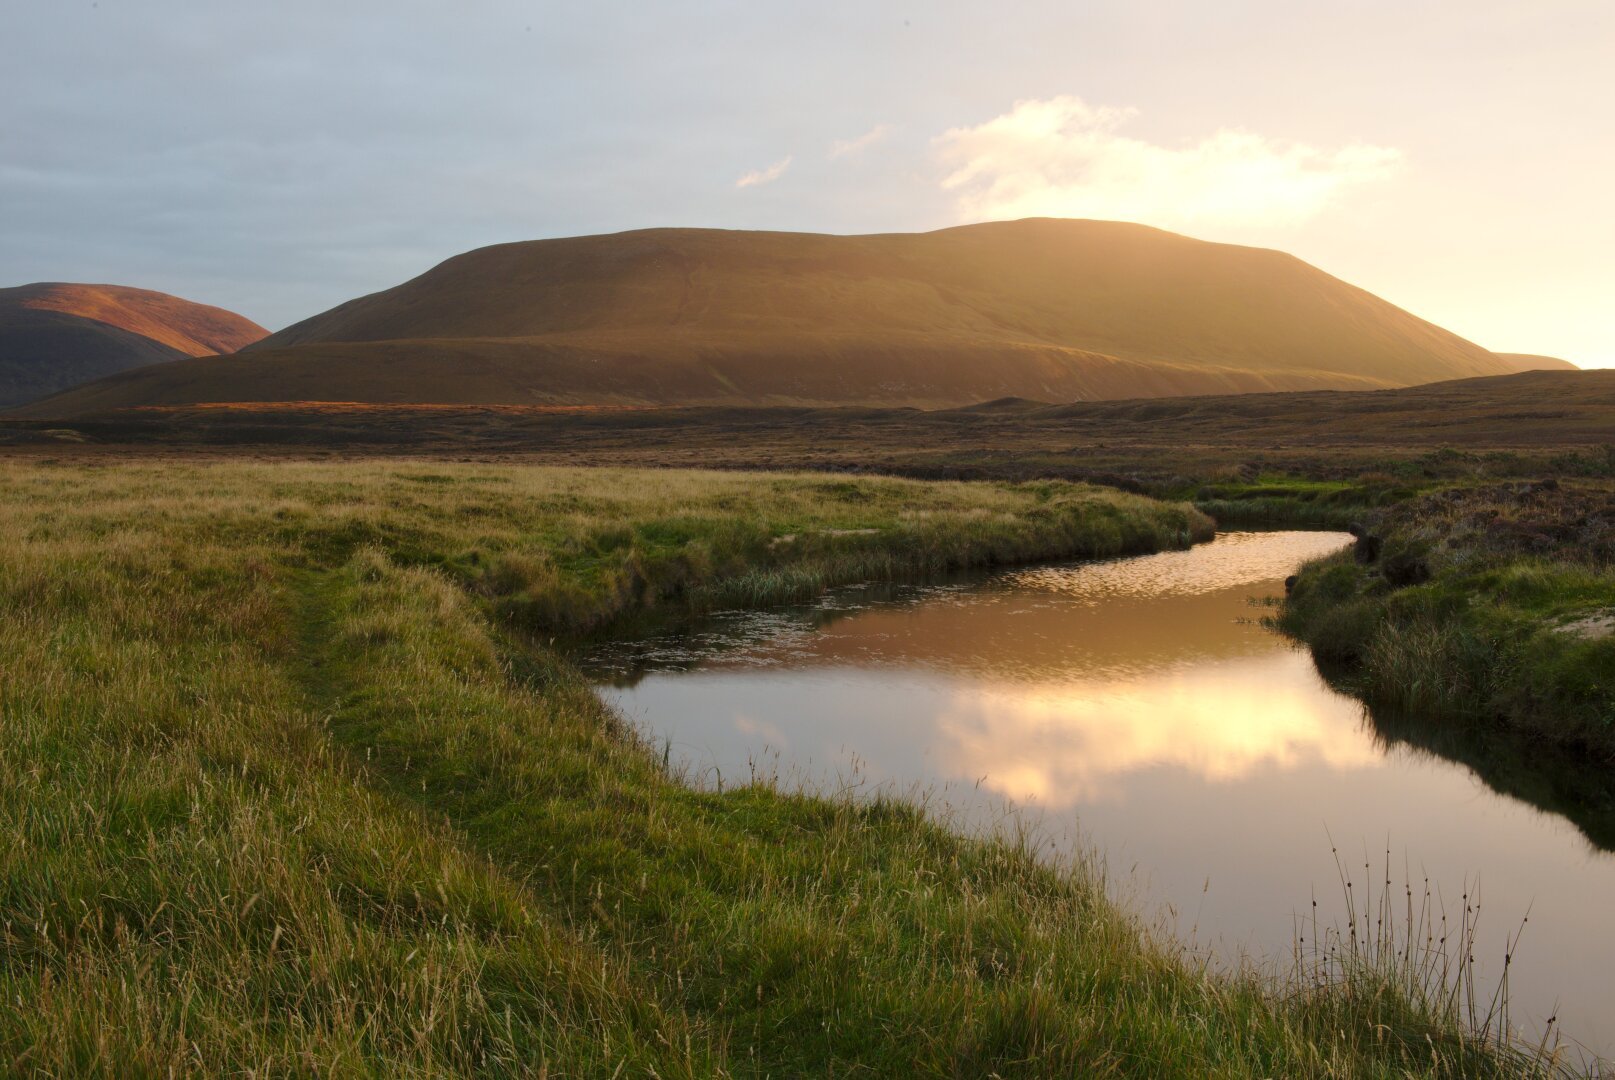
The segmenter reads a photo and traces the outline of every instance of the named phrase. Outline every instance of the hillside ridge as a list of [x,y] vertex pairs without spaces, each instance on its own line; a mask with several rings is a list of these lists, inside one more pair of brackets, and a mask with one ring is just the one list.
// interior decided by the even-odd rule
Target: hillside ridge
[[113,373],[182,358],[234,352],[268,334],[266,329],[235,313],[155,291],[117,285],[41,282],[0,290],[0,406],[28,401]]
[[183,361],[75,391],[83,409],[236,401],[306,400],[473,404],[852,404],[951,407],[1012,396],[1051,401],[1283,390],[1383,388],[1513,372],[1509,361],[1283,252],[1195,240],[1139,224],[1030,218],[915,233],[853,235],[668,228],[500,244],[457,255],[391,289],[362,296],[272,334],[230,359],[204,365]]

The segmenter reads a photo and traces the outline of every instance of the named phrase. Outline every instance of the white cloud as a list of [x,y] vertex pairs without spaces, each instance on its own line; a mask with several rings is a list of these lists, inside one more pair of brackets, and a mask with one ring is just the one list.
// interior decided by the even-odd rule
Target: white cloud
[[792,154],[787,156],[764,169],[749,171],[737,179],[735,187],[741,189],[770,183],[778,179],[786,172],[793,160]]
[[1316,216],[1347,187],[1390,177],[1402,157],[1396,149],[1353,143],[1332,151],[1225,127],[1202,139],[1175,147],[1158,145],[1119,133],[1136,115],[1136,109],[1091,105],[1073,96],[1017,102],[1011,111],[979,125],[952,129],[933,139],[935,153],[948,171],[941,185],[955,194],[957,213],[966,220],[1053,216],[1129,220],[1170,227],[1295,225]]
[[850,154],[858,153],[883,140],[890,132],[890,125],[878,124],[863,134],[850,140],[838,140],[832,143],[828,155],[831,160]]

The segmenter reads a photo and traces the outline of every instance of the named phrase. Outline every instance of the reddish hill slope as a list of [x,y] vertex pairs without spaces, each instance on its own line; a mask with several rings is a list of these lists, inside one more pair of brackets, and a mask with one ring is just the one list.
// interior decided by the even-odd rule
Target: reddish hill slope
[[178,363],[120,376],[52,403],[60,414],[142,404],[236,401],[315,400],[392,403],[713,404],[747,403],[959,405],[1011,395],[1052,401],[1285,389],[1393,387],[1515,370],[1488,351],[1280,252],[1197,241],[1140,225],[1040,219],[968,226],[929,233],[853,236],[670,229],[500,245],[461,255],[398,287],[360,298],[294,325],[228,360]]
[[233,352],[264,337],[269,331],[232,312],[157,292],[120,286],[61,283],[39,283],[0,290],[0,405],[27,401],[116,372],[180,358]]

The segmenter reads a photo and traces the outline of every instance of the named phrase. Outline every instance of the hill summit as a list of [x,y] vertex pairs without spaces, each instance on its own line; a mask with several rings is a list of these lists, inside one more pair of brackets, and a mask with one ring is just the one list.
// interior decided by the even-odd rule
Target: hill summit
[[159,292],[114,285],[52,282],[0,289],[0,406],[28,401],[111,373],[184,357],[230,353],[265,336],[269,331],[243,317],[220,308],[195,303]]
[[928,233],[850,236],[695,229],[663,229],[497,245],[460,255],[397,287],[356,299],[276,333],[233,358],[169,364],[101,381],[51,403],[62,414],[141,404],[292,401],[472,404],[855,404],[948,407],[1009,397],[1060,401],[1272,390],[1391,387],[1517,371],[1518,365],[1281,252],[1200,241],[1140,225],[1086,220],[1034,219],[957,227]]

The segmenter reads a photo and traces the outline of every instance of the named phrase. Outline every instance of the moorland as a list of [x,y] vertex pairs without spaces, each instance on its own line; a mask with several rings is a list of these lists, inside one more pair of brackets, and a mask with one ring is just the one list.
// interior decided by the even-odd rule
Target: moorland
[[554,647],[554,640],[652,606],[686,610],[796,598],[838,581],[922,577],[970,565],[1148,551],[1208,536],[1212,522],[1192,507],[1063,481],[951,483],[813,474],[577,469],[435,460],[222,462],[9,457],[0,465],[1,629],[0,803],[6,872],[0,880],[0,983],[15,1008],[0,1011],[0,1053],[14,1070],[53,1075],[794,1075],[851,1071],[961,1075],[1479,1076],[1547,1074],[1565,1065],[1469,1029],[1440,970],[1398,938],[1357,941],[1320,967],[1216,968],[1149,932],[1108,896],[1096,865],[1043,862],[1023,835],[962,836],[901,799],[824,797],[755,782],[713,790],[688,784],[602,705]]
[[1332,672],[1376,702],[1439,720],[1459,716],[1521,729],[1572,754],[1604,761],[1615,749],[1615,681],[1604,676],[1612,645],[1601,617],[1615,602],[1609,579],[1609,534],[1615,526],[1615,373],[1540,371],[1371,392],[1322,391],[1052,404],[1012,398],[961,409],[420,407],[298,402],[131,408],[53,418],[51,401],[0,419],[0,437],[16,455],[67,462],[129,456],[304,458],[402,455],[561,465],[801,470],[959,480],[1059,480],[1095,484],[1163,500],[1189,502],[1221,523],[1353,527],[1372,532],[1379,557],[1306,570],[1280,624],[1309,642]]

